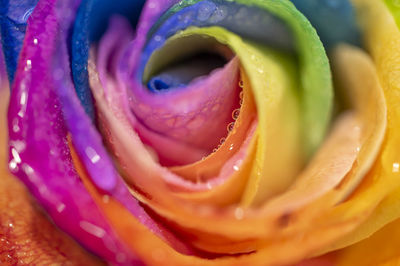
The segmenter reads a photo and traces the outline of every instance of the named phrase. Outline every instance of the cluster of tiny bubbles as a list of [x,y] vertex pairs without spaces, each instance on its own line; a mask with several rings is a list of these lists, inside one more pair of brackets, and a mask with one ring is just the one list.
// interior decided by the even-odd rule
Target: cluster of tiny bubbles
[[[234,128],[235,124],[235,122],[238,118],[240,114],[240,109],[243,103],[243,90],[242,89],[240,93],[239,95],[240,103],[240,107],[236,109],[232,112],[232,118],[234,121],[228,124],[227,129],[228,133],[232,132]],[[240,80],[238,85],[239,85],[240,88],[243,89],[244,85],[244,84],[243,80]]]
[[[235,126],[235,122],[238,118],[240,114],[240,107],[239,107],[232,112],[232,119],[235,120],[227,125],[227,130],[228,134],[233,131]],[[221,146],[225,143],[226,139],[227,138],[223,137],[220,140],[220,144],[215,148],[213,149],[212,153],[216,153]],[[240,106],[242,105],[243,101],[243,91],[242,89],[239,95],[240,102]],[[244,87],[244,83],[241,79],[239,82],[239,87],[242,88]],[[207,158],[203,156],[201,160],[203,161]],[[231,144],[231,146],[230,150],[234,149],[233,148],[233,144]]]

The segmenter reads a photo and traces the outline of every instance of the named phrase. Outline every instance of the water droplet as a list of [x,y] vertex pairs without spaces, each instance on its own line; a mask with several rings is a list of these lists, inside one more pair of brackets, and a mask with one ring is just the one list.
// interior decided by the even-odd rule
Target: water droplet
[[21,159],[19,155],[19,154],[15,148],[12,148],[11,151],[13,157],[15,162],[18,164],[21,163]]
[[24,91],[21,93],[20,102],[21,105],[25,105],[26,103],[27,97],[27,93]]
[[240,80],[239,83],[239,87],[242,88],[244,87],[244,83],[243,80]]
[[18,119],[16,119],[14,118],[12,125],[13,123],[13,131],[15,132],[19,132],[20,129],[18,123]]
[[218,149],[217,148],[213,149],[212,153],[213,152],[214,153],[216,153]]
[[235,171],[239,171],[241,165],[243,161],[242,160],[238,160],[233,167],[233,168]]
[[101,228],[89,222],[85,221],[81,221],[80,224],[79,224],[82,229],[90,234],[91,234],[99,238],[102,238],[106,233],[103,228]]
[[244,215],[244,210],[242,208],[238,207],[237,209],[236,207],[234,214],[236,219],[241,220],[243,219]]
[[11,172],[15,172],[18,171],[18,167],[17,164],[14,159],[10,161],[9,164],[9,168]]
[[392,171],[395,173],[399,173],[400,171],[400,163],[396,162],[397,163],[393,163],[393,166]]
[[234,146],[233,142],[232,144],[230,144],[229,150],[233,150]]
[[36,46],[38,43],[38,39],[36,38],[35,37],[33,41]]
[[261,74],[265,73],[264,72],[264,70],[260,68],[258,68],[257,71]]
[[240,113],[240,109],[235,109],[232,113],[232,118],[235,120],[237,120],[238,116],[239,118]]
[[8,226],[12,228],[14,227],[13,223],[9,223]]
[[31,69],[32,67],[32,61],[28,59],[26,62],[26,67],[23,69],[26,71]]
[[108,195],[104,195],[102,198],[102,201],[105,203],[109,203],[110,198],[109,197]]
[[24,117],[25,111],[24,110],[20,110],[18,113],[18,116],[22,118]]
[[94,164],[98,162],[101,158],[97,153],[92,147],[87,147],[85,150],[85,152],[87,156],[91,161]]
[[65,210],[66,205],[62,203],[61,203],[57,206],[57,210],[59,213],[63,212],[64,208]]
[[155,41],[158,42],[162,41],[162,37],[160,35],[156,35],[154,38]]
[[226,138],[221,138],[220,141],[221,146],[226,140]]
[[229,132],[233,131],[235,123],[233,122],[231,122],[227,127],[227,131]]

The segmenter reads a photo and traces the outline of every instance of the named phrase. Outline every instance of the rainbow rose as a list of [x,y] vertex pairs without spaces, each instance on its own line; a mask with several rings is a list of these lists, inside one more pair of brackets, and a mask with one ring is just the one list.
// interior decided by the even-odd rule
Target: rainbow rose
[[[378,265],[384,263],[400,263],[397,247],[400,242],[400,104],[400,30],[400,5],[394,0],[188,0],[107,1],[97,0],[3,0],[0,9],[1,38],[5,64],[0,64],[1,149],[0,210],[0,262],[7,264],[67,264],[95,265],[105,263],[120,265]],[[54,227],[40,210],[44,212],[61,231]],[[26,186],[29,192],[11,174],[15,176]]]

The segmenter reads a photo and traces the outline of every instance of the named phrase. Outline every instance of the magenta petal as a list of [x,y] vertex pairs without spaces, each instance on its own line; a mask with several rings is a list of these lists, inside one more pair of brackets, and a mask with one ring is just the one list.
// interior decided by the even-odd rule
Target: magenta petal
[[63,17],[62,21],[58,20],[57,14],[61,11],[70,10],[72,15],[79,1],[61,1],[41,0],[30,19],[24,46],[22,50],[11,97],[8,116],[9,122],[10,170],[22,180],[58,226],[98,255],[112,263],[140,263],[119,240],[83,185],[73,166],[67,140],[67,133],[62,115],[58,98],[53,89],[53,83],[49,74],[52,64],[51,60],[59,30],[68,26],[73,17]]

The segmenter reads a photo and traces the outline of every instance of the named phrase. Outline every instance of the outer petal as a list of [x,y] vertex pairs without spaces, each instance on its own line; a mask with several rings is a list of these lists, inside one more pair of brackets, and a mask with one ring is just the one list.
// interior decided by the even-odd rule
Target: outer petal
[[[0,242],[0,264],[14,265],[19,264],[69,264],[92,265],[102,265],[101,261],[90,254],[81,247],[77,243],[64,233],[58,230],[49,220],[23,186],[9,171],[7,167],[7,138],[5,130],[0,130]],[[6,110],[9,98],[9,93],[8,82],[3,67],[2,57],[0,54],[0,128],[4,129],[7,127],[6,116]]]

